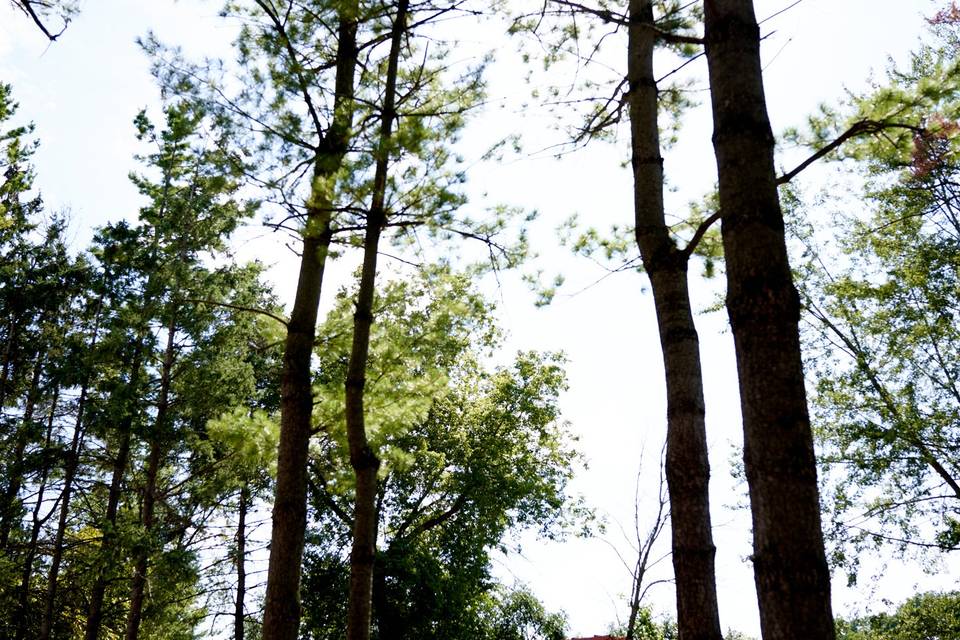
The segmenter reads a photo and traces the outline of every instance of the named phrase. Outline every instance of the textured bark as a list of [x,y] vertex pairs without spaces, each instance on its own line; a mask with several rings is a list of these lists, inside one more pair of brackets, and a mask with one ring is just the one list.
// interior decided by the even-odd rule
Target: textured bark
[[234,640],[244,640],[244,633],[246,585],[245,559],[246,553],[246,517],[248,508],[249,492],[247,484],[240,489],[238,510],[239,514],[236,538],[236,557],[237,585],[234,618]]
[[396,85],[401,47],[406,27],[408,0],[399,0],[392,30],[385,85],[371,205],[367,218],[364,245],[364,255],[354,315],[354,330],[345,386],[345,415],[350,461],[355,474],[356,487],[346,640],[370,640],[372,591],[378,520],[376,504],[378,489],[377,477],[380,461],[368,443],[365,428],[364,405],[365,378],[373,311],[379,239],[387,220],[386,193],[389,162],[389,146],[396,117],[395,107]]
[[759,50],[759,32],[751,0],[706,0],[705,5],[705,33],[714,122],[714,145],[717,159],[723,242],[728,280],[727,307],[735,344],[744,428],[744,465],[749,486],[754,534],[754,570],[760,608],[761,628],[764,640],[831,640],[835,637],[830,600],[830,581],[823,547],[815,459],[805,393],[798,329],[800,303],[789,267],[773,157],[774,141],[766,110]]
[[0,367],[0,410],[5,406],[8,392],[8,381],[10,380],[12,364],[15,357],[15,346],[17,342],[20,324],[20,320],[19,315],[14,315],[9,319],[6,339],[4,342],[4,354],[2,367]]
[[653,28],[653,9],[651,0],[630,0],[628,71],[634,184],[636,237],[645,269],[650,279],[657,316],[667,391],[667,441],[666,472],[671,507],[672,557],[676,579],[677,619],[680,640],[720,640],[721,634],[717,601],[714,559],[715,555],[709,506],[709,466],[705,425],[705,410],[698,336],[693,319],[688,289],[688,254],[675,245],[665,221],[663,197],[663,160],[661,156],[658,122],[658,91],[653,70],[653,58],[657,35]]
[[166,443],[167,416],[169,411],[172,374],[175,357],[176,312],[172,310],[167,329],[166,342],[161,370],[157,409],[150,444],[150,450],[144,486],[141,513],[141,522],[146,541],[137,552],[130,590],[130,598],[125,635],[126,640],[137,640],[142,614],[151,546],[149,542],[153,532],[158,487],[157,482],[160,467],[163,461]]
[[[332,205],[327,194],[314,192],[308,206],[297,292],[287,329],[281,387],[281,422],[275,499],[273,508],[271,542],[263,626],[263,640],[296,640],[301,613],[299,590],[306,521],[307,463],[313,401],[310,368],[325,261],[332,236]],[[357,43],[356,2],[348,3],[342,8],[339,26],[333,121],[320,146],[314,168],[314,185],[338,171],[347,152],[353,113],[354,78],[357,61]]]
[[96,579],[91,590],[84,636],[86,640],[98,640],[103,617],[103,607],[107,584],[111,571],[116,564],[115,551],[117,541],[116,526],[123,479],[128,466],[135,409],[142,371],[143,338],[139,337],[131,362],[127,388],[122,391],[126,395],[127,405],[117,428],[119,439],[113,465],[111,483],[108,494],[107,508],[101,526],[102,535]]

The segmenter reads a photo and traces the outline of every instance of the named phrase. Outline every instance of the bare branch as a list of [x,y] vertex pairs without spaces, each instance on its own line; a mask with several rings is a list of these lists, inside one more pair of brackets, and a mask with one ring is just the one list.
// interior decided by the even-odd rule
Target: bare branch
[[230,303],[215,301],[204,299],[186,298],[185,301],[197,304],[204,304],[222,307],[240,311],[254,313],[266,316],[286,326],[289,324],[287,320],[267,310]]
[[63,28],[58,33],[53,33],[46,27],[41,18],[35,10],[34,5],[38,3],[34,0],[13,0],[14,5],[26,14],[52,43],[57,40],[59,36],[63,34],[66,29],[69,22],[69,18],[65,16]]
[[722,218],[722,211],[717,211],[701,222],[687,246],[681,250],[682,254],[689,258],[693,253],[711,226],[716,222]]

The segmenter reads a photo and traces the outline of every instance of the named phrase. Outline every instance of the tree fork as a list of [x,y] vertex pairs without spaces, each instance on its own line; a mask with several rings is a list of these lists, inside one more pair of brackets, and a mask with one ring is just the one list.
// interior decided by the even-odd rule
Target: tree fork
[[631,0],[628,51],[629,104],[634,180],[636,238],[645,269],[650,279],[656,310],[667,389],[667,449],[665,466],[671,510],[672,554],[676,583],[678,633],[681,640],[721,640],[715,577],[715,551],[709,507],[709,465],[705,425],[705,409],[698,337],[693,318],[687,283],[689,253],[678,249],[670,236],[665,217],[663,198],[663,160],[660,147],[658,118],[658,90],[653,67],[654,48],[658,37],[654,25],[653,7],[651,0]]

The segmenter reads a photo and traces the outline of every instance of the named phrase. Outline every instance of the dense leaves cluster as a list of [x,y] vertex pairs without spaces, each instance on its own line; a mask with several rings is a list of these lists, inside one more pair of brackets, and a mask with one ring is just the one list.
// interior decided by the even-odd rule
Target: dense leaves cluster
[[[100,229],[89,250],[76,256],[66,247],[66,222],[44,213],[39,196],[31,197],[30,126],[6,129],[3,236],[3,361],[0,382],[2,409],[3,491],[0,500],[0,540],[4,559],[0,571],[5,637],[98,637],[140,624],[130,613],[138,600],[146,634],[189,638],[209,608],[223,597],[200,567],[217,556],[218,520],[231,519],[237,492],[251,480],[227,463],[236,453],[205,426],[209,420],[238,405],[270,412],[275,371],[269,349],[257,348],[263,333],[254,315],[236,309],[274,306],[255,265],[208,267],[224,249],[228,235],[254,206],[236,198],[238,184],[225,158],[223,142],[211,145],[198,134],[204,115],[182,104],[169,107],[161,132],[142,113],[136,120],[137,133],[149,151],[142,159],[146,172],[131,177],[146,201],[136,224],[121,222]],[[3,125],[16,116],[8,86],[1,89]]]
[[[562,632],[561,618],[545,614],[527,591],[504,591],[491,576],[491,556],[509,534],[528,527],[550,536],[584,523],[585,511],[567,495],[566,486],[577,459],[556,404],[565,383],[559,356],[521,353],[512,368],[486,374],[479,363],[484,351],[497,344],[486,304],[468,289],[465,279],[441,272],[428,275],[425,283],[397,282],[387,284],[377,302],[378,332],[368,374],[371,378],[371,439],[384,462],[379,475],[377,505],[380,535],[373,588],[375,638],[511,637],[529,625],[537,637],[553,638]],[[316,444],[311,499],[318,528],[309,543],[305,583],[306,628],[315,639],[342,637],[354,492],[341,416],[327,412],[341,407],[342,383],[344,355],[349,346],[336,326],[349,321],[349,307],[342,305],[329,316],[320,333],[334,338],[321,344],[317,408],[326,431]]]
[[953,592],[939,593],[931,592],[916,595],[899,605],[894,612],[875,614],[847,620],[842,619],[837,622],[837,640],[925,640],[956,637],[960,632],[960,594]]

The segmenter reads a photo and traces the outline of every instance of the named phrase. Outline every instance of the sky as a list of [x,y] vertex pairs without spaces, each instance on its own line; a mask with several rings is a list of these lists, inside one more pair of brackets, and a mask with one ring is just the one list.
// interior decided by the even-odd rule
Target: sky
[[[644,528],[655,505],[657,464],[665,427],[665,405],[659,347],[651,298],[643,276],[628,271],[607,277],[602,267],[558,248],[553,229],[572,214],[599,229],[630,222],[632,194],[625,137],[555,157],[555,146],[565,138],[555,127],[557,115],[537,104],[516,53],[516,43],[492,26],[473,35],[464,51],[494,49],[498,54],[489,71],[490,106],[475,116],[460,142],[470,158],[505,134],[522,133],[525,150],[498,163],[477,163],[468,175],[472,207],[502,202],[541,212],[531,237],[540,256],[535,264],[551,275],[562,271],[568,281],[551,306],[538,310],[517,278],[507,275],[488,292],[499,301],[502,325],[509,331],[506,352],[522,349],[562,350],[568,355],[570,387],[561,404],[590,466],[576,478],[575,487],[607,522],[606,532],[594,538],[549,542],[524,537],[524,551],[496,558],[497,575],[529,584],[549,608],[566,611],[573,635],[600,634],[625,614],[625,596],[631,586],[620,556],[630,561],[635,512]],[[218,2],[100,0],[88,3],[57,44],[48,44],[25,18],[0,2],[0,81],[12,83],[24,119],[34,120],[42,146],[35,158],[39,187],[50,210],[70,210],[77,249],[84,247],[94,227],[122,217],[134,218],[141,200],[126,175],[136,167],[132,118],[142,107],[156,111],[160,95],[135,40],[152,29],[164,42],[181,45],[189,56],[228,55],[235,27],[217,17]],[[922,16],[934,13],[936,2],[918,0],[756,0],[757,18],[775,17],[762,24],[766,94],[774,131],[797,125],[822,102],[836,102],[846,90],[864,88],[871,74],[881,75],[889,60],[903,61],[922,33]],[[745,489],[729,473],[741,440],[732,340],[724,313],[705,311],[722,296],[722,281],[695,281],[693,293],[702,346],[713,480],[711,486],[722,626],[760,636],[750,564],[749,513],[744,509]],[[717,179],[710,141],[711,125],[702,61],[690,66],[694,97],[702,103],[687,115],[678,144],[667,154],[665,167],[672,189],[667,206],[678,212],[709,190]],[[890,557],[883,577],[873,587],[846,588],[841,575],[835,582],[835,609],[838,613],[862,611],[883,598],[899,600],[917,590],[955,584],[947,573],[935,577]],[[281,238],[257,226],[244,231],[236,249],[241,258],[256,257],[273,266],[271,273],[284,300],[292,300],[293,261]],[[671,610],[672,586],[654,589],[652,604],[661,611]],[[332,281],[342,281],[352,268],[348,259],[332,270]],[[803,152],[786,150],[784,166],[791,166]],[[669,558],[660,567],[668,575]]]

